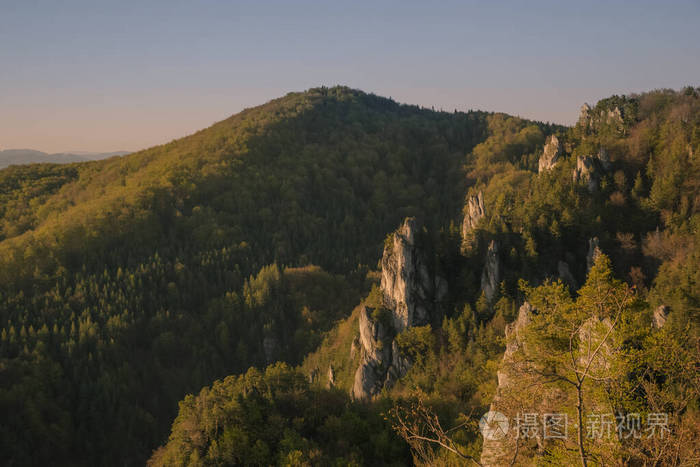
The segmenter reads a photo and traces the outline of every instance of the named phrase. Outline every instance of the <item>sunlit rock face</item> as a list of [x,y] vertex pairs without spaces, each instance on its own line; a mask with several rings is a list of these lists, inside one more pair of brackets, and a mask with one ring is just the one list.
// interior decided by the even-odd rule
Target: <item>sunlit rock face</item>
[[[360,311],[359,325],[360,337],[357,347],[361,353],[361,364],[356,372],[352,393],[355,399],[366,400],[376,395],[385,387],[390,387],[409,370],[412,362],[401,353],[394,339],[397,334],[413,326],[420,326],[430,323],[447,295],[447,280],[430,270],[425,253],[420,247],[418,239],[420,228],[415,218],[407,218],[386,242],[381,263],[382,269],[380,286],[383,308],[376,311],[368,307],[363,307]],[[351,353],[358,351],[351,349]]]
[[574,182],[585,185],[587,189],[590,193],[594,193],[598,188],[600,177],[600,172],[598,168],[597,158],[588,155],[586,156],[578,156],[576,162],[576,166],[573,171],[572,176]]
[[381,263],[382,267],[381,286],[385,307],[392,311],[395,329],[398,333],[410,326],[420,326],[428,323],[430,303],[435,291],[435,281],[431,277],[423,254],[416,246],[416,237],[418,229],[418,224],[414,218],[407,218],[402,225],[393,235],[391,240],[385,247]]
[[469,233],[477,227],[479,221],[485,216],[485,212],[483,196],[483,192],[480,192],[475,195],[470,196],[467,200],[462,226],[462,238],[466,237]]
[[360,341],[362,352],[360,366],[356,372],[352,392],[354,398],[360,400],[368,399],[380,392],[383,386],[392,357],[392,331],[380,320],[376,320],[372,315],[373,309],[363,306],[360,311],[359,321]]
[[578,125],[587,130],[592,130],[601,125],[608,125],[623,126],[623,117],[621,109],[617,106],[608,110],[601,109],[597,112],[587,104],[584,104],[581,108],[579,116]]
[[546,142],[543,153],[540,157],[538,163],[538,173],[541,173],[545,171],[550,170],[556,165],[562,153],[563,148],[559,140],[555,135],[551,135]]
[[[538,459],[546,448],[552,445],[553,441],[544,437],[541,430],[526,438],[521,437],[516,452],[516,439],[518,439],[518,428],[515,418],[520,413],[531,413],[540,415],[557,413],[561,407],[570,406],[575,403],[571,395],[556,385],[532,384],[539,378],[531,379],[533,375],[542,374],[537,362],[525,357],[528,349],[527,331],[538,312],[526,301],[520,308],[516,320],[505,328],[506,347],[498,373],[498,386],[489,411],[503,413],[509,421],[508,430],[505,434],[494,439],[484,438],[480,462],[484,466],[511,466],[517,451],[517,461],[514,465],[539,465]],[[591,350],[579,352],[578,361],[581,368],[587,368],[591,375],[601,375],[610,370],[610,363],[616,350],[616,340],[610,333],[613,324],[610,319],[591,316],[578,330],[576,336],[580,344],[580,348]],[[589,408],[592,412],[611,413],[613,409],[606,402],[591,402]],[[610,443],[617,443],[616,439]]]
[[665,324],[670,310],[668,306],[664,305],[660,305],[654,310],[652,324],[654,328],[659,329],[663,328]]
[[[495,396],[488,411],[504,413],[509,419],[512,414],[510,408],[506,407],[503,395],[517,388],[518,384],[517,372],[525,370],[526,364],[518,364],[516,360],[516,353],[524,346],[523,332],[532,319],[533,309],[530,303],[526,302],[519,308],[518,317],[514,322],[507,325],[505,330],[506,340],[506,348],[501,366],[497,374],[498,380],[498,387]],[[501,436],[497,436],[491,439],[485,438],[483,442],[480,463],[484,466],[508,466],[514,457],[516,432],[510,423],[507,432]]]

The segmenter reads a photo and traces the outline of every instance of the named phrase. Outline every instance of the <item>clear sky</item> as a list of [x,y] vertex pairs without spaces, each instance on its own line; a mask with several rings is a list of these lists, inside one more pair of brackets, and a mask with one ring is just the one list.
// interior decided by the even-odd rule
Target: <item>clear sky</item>
[[478,109],[500,111],[536,119],[569,124],[575,121],[580,105],[617,93],[637,92],[662,87],[700,86],[700,1],[603,1],[339,1],[111,0],[0,0],[0,149],[31,148],[50,152],[135,150],[181,137],[237,112],[287,93],[321,85],[342,84],[394,98],[398,101],[449,110]]

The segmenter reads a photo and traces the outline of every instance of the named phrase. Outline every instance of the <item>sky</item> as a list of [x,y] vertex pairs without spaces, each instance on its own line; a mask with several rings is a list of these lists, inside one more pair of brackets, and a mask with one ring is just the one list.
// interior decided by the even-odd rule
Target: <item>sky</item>
[[185,136],[233,114],[290,92],[323,85],[346,85],[408,103],[452,111],[476,109],[503,112],[539,120],[567,124],[575,123],[580,106],[611,95],[700,84],[700,1],[632,1],[366,1],[84,0],[0,0],[0,149],[31,148],[48,152],[137,150]]

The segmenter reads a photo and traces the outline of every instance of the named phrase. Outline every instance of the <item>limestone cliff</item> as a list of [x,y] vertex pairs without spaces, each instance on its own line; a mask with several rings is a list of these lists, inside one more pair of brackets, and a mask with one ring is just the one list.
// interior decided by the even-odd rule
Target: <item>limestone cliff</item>
[[[510,408],[507,395],[517,387],[517,372],[525,369],[523,364],[515,361],[516,352],[524,345],[522,333],[531,320],[533,311],[532,306],[526,301],[519,309],[517,320],[506,326],[505,332],[506,338],[506,348],[501,366],[497,374],[498,380],[498,387],[493,401],[490,406],[489,411],[494,412],[498,411],[509,416],[520,408]],[[516,447],[515,443],[517,432],[511,422],[507,431],[500,436],[484,439],[482,449],[480,463],[485,466],[508,466],[513,459]]]
[[416,246],[416,236],[419,229],[415,218],[407,218],[399,229],[392,235],[391,239],[385,246],[382,261],[381,288],[385,307],[392,310],[395,331],[400,332],[407,327],[426,324],[429,318],[428,314],[431,300],[435,287],[435,283],[431,278],[424,256]]
[[469,233],[471,231],[475,229],[479,222],[485,215],[483,192],[479,191],[476,195],[472,195],[467,199],[462,226],[462,237],[465,238]]
[[420,248],[418,240],[419,228],[415,219],[408,217],[386,243],[381,263],[382,268],[380,288],[383,306],[375,310],[365,306],[360,311],[359,325],[360,337],[358,346],[361,353],[361,363],[356,372],[352,392],[355,399],[368,399],[376,395],[385,387],[390,387],[407,372],[411,365],[410,360],[401,353],[394,339],[395,335],[410,327],[428,324],[434,318],[447,294],[447,283],[445,279],[431,271],[425,252]]
[[384,322],[372,315],[373,309],[363,306],[360,312],[359,320],[360,340],[362,351],[361,361],[355,376],[352,394],[357,399],[368,399],[380,392],[385,382],[392,355],[392,331],[389,323]]
[[[524,335],[536,312],[529,303],[525,302],[520,308],[517,319],[506,327],[505,332],[507,343],[502,362],[497,374],[498,380],[497,390],[489,410],[503,413],[510,422],[507,432],[493,439],[484,439],[480,463],[484,466],[511,466],[517,451],[516,465],[537,465],[537,458],[553,441],[545,436],[540,427],[528,436],[520,437],[516,452],[516,441],[518,437],[518,426],[516,420],[518,414],[531,413],[541,416],[560,413],[563,407],[574,407],[575,397],[560,386],[552,384],[533,384],[543,381],[541,370],[535,362],[524,357],[521,351],[527,351]],[[602,342],[608,335],[612,324],[611,319],[592,316],[578,329],[578,338],[581,348],[590,350],[581,352],[578,359],[581,368],[588,368],[589,375],[602,376],[610,370],[611,355],[616,352],[614,336],[609,336],[608,341]],[[612,413],[613,409],[603,399],[587,400],[587,408],[596,413]],[[615,444],[617,440],[594,440],[593,442]]]
[[572,177],[574,182],[586,185],[587,189],[590,193],[597,191],[600,178],[600,171],[598,167],[597,158],[587,155],[585,156],[578,156],[576,162],[576,166],[573,171]]
[[602,125],[610,125],[621,128],[623,124],[623,117],[621,109],[616,106],[609,109],[600,109],[596,110],[591,108],[588,104],[584,104],[581,108],[578,124],[586,130],[594,130],[598,128]]
[[538,163],[538,173],[542,173],[544,171],[551,170],[557,163],[562,153],[562,145],[556,135],[551,135],[545,144],[543,153],[540,157]]
[[653,327],[657,329],[661,329],[665,324],[670,310],[668,306],[664,305],[660,305],[653,311],[653,319],[652,323]]

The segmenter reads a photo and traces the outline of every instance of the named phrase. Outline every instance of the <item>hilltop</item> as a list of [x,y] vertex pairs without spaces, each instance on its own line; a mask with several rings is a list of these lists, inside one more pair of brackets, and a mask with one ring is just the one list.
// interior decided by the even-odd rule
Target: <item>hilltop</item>
[[[417,393],[447,421],[459,423],[465,412],[486,410],[496,393],[506,330],[531,292],[518,282],[524,278],[536,287],[560,277],[573,294],[589,279],[589,264],[600,249],[612,258],[610,271],[639,291],[645,322],[661,304],[669,308],[667,332],[682,355],[697,334],[697,263],[699,99],[695,88],[608,98],[585,108],[576,127],[566,128],[488,112],[435,112],[341,86],[290,94],[242,112],[184,138],[118,158],[63,165],[41,164],[0,169],[0,411],[8,415],[0,429],[0,462],[9,464],[140,465],[161,445],[151,461],[156,464],[243,463],[407,463],[417,455],[384,418],[397,400],[414,400]],[[480,439],[472,432],[455,440],[474,457],[481,453]],[[454,461],[447,452],[429,450],[438,459]]]

